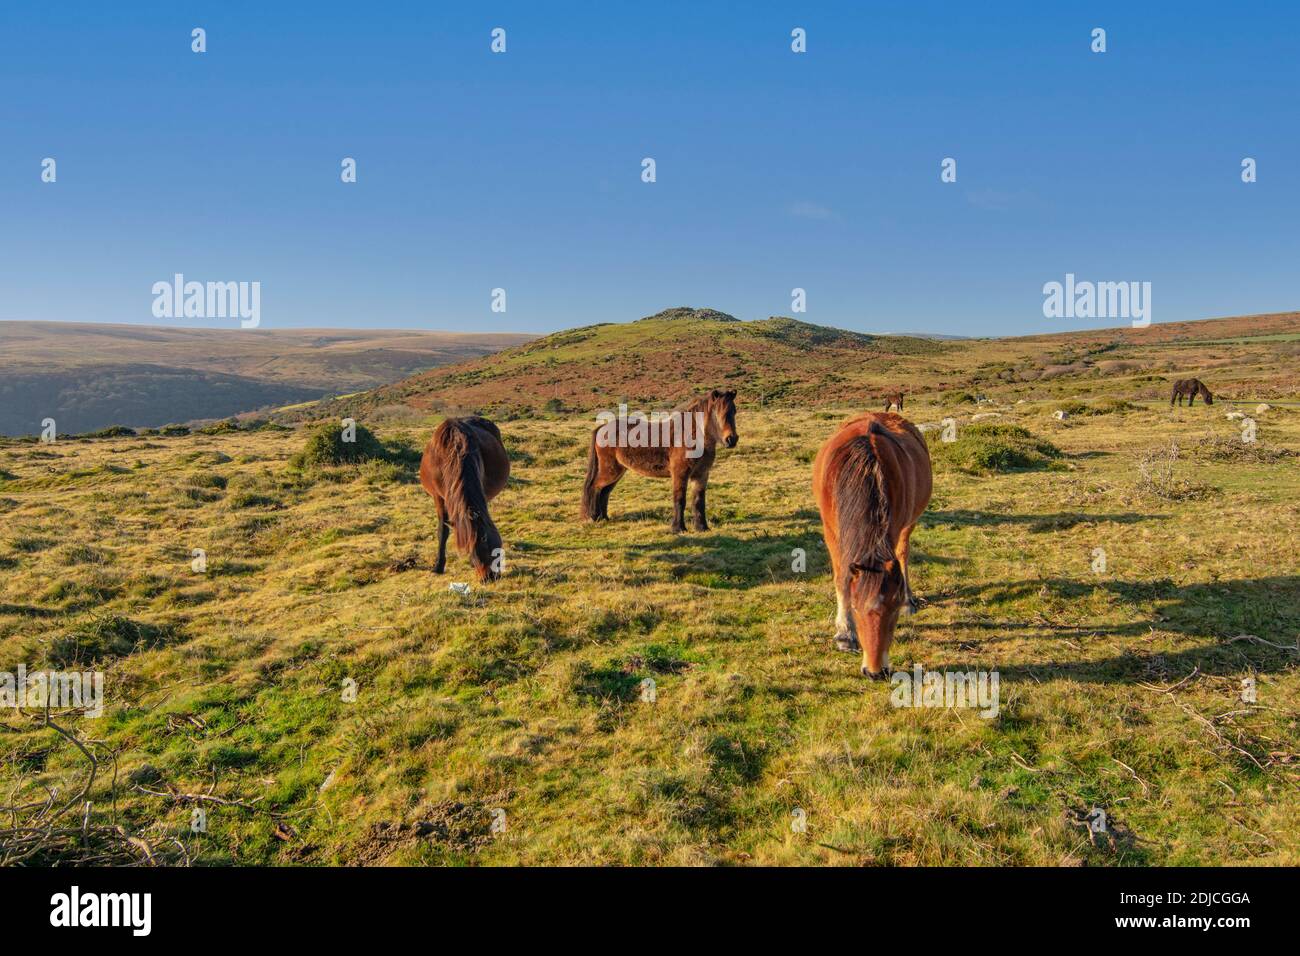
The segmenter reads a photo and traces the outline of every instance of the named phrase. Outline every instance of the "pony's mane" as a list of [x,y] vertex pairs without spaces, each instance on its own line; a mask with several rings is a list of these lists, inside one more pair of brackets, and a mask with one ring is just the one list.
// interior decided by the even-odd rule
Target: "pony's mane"
[[457,419],[449,417],[439,427],[433,436],[443,453],[443,486],[449,523],[454,531],[457,548],[464,552],[475,553],[485,564],[491,557],[489,548],[486,558],[481,551],[496,538],[495,528],[490,519],[483,484],[483,465],[474,427],[483,427],[499,435],[495,425],[482,418]]
[[712,392],[695,397],[686,404],[679,407],[676,411],[689,412],[703,411],[707,413],[707,411],[712,399]]
[[[853,564],[878,566],[894,557],[888,545],[890,509],[880,465],[868,433],[847,443],[839,453],[839,468],[836,476],[834,497],[839,538],[841,574],[848,580],[852,578]],[[868,593],[879,591],[884,575],[880,573],[867,573],[865,577],[872,579]]]

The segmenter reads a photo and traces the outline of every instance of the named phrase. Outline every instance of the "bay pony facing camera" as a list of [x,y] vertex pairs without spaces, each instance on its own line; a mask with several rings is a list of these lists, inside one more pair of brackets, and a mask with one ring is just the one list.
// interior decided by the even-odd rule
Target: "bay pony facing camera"
[[823,523],[823,534],[831,558],[838,603],[835,642],[840,651],[863,650],[861,673],[875,681],[890,676],[889,652],[900,611],[912,612],[918,607],[908,579],[910,537],[932,494],[932,470],[926,442],[916,427],[895,413],[866,413],[844,424],[821,448],[813,465],[813,489]]
[[[615,422],[606,419],[592,432],[588,468],[582,498],[581,512],[584,519],[595,521],[608,520],[608,501],[614,487],[629,469],[646,476],[671,479],[673,499],[672,533],[685,531],[684,514],[687,482],[694,482],[693,526],[696,531],[706,531],[705,496],[709,473],[715,458],[717,442],[721,441],[729,449],[737,445],[735,391],[715,389],[672,412],[668,421],[703,422],[702,435],[687,436],[683,429],[662,429],[658,433],[660,441],[653,445],[631,440],[634,434],[614,427]],[[688,436],[703,440],[686,444]]]

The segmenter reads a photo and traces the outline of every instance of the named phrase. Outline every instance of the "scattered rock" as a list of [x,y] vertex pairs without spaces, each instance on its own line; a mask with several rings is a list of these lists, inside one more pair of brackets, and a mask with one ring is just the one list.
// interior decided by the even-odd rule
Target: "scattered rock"
[[1237,411],[1234,411],[1226,413],[1225,417],[1230,420],[1240,419],[1244,418],[1244,413]]
[[1053,413],[1053,417],[1058,420],[1064,420],[1069,418],[1069,413],[1063,410],[1057,410]]
[[1271,406],[1265,403],[1261,403],[1256,407],[1255,412],[1257,414],[1261,414],[1265,412],[1270,410]]
[[987,412],[985,413],[978,413],[971,416],[971,421],[978,421],[996,417],[1000,417],[1001,413],[995,412]]

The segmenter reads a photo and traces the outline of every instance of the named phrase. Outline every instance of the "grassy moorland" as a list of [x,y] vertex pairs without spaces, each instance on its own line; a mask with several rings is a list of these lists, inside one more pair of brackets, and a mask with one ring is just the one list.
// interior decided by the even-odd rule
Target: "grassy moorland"
[[[830,649],[834,601],[808,479],[814,449],[854,407],[752,409],[741,402],[739,448],[720,452],[710,489],[711,532],[669,535],[667,484],[629,475],[615,492],[608,525],[575,522],[590,416],[564,413],[502,422],[515,473],[493,510],[509,551],[506,577],[460,595],[448,583],[473,581],[464,557],[452,556],[445,577],[432,575],[434,517],[411,461],[437,419],[418,410],[376,428],[385,456],[361,465],[294,469],[302,431],[241,431],[0,445],[0,654],[5,666],[92,666],[106,672],[106,716],[56,721],[99,760],[88,822],[145,839],[156,858],[202,863],[1055,864],[1300,864],[1300,565],[1295,532],[1300,511],[1300,410],[1275,407],[1257,415],[1258,443],[1245,445],[1224,404],[1171,411],[1164,402],[1102,404],[1076,382],[1089,407],[1058,421],[1056,400],[971,404],[941,396],[908,400],[913,421],[958,420],[959,442],[935,446],[936,494],[914,540],[914,585],[929,605],[901,626],[894,667],[999,671],[1002,706],[993,720],[964,709],[893,709],[887,686],[860,679],[857,658]],[[36,713],[0,714],[0,786],[9,824],[36,827],[86,783],[87,756]],[[1028,470],[979,473],[982,447],[969,419],[992,412],[1061,450]],[[80,840],[81,803],[70,834],[51,835],[27,861],[142,858],[142,846]],[[1081,818],[1094,807],[1107,811],[1109,833],[1090,837]],[[207,809],[207,832],[191,832],[193,808]],[[1242,678],[1256,679],[1256,702],[1241,701]],[[207,551],[206,573],[191,570],[193,548]],[[807,571],[792,571],[793,549],[807,551]],[[644,678],[656,681],[656,701],[641,701]],[[806,833],[791,830],[796,808],[806,814]],[[1106,550],[1106,571],[1094,572],[1095,548]]]

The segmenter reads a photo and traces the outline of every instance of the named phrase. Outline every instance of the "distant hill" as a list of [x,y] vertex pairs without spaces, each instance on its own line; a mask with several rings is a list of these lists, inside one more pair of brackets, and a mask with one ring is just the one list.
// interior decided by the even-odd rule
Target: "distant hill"
[[293,410],[291,418],[370,413],[399,406],[454,412],[472,410],[503,414],[565,409],[586,412],[626,401],[635,406],[664,407],[711,387],[735,387],[746,403],[874,406],[884,389],[898,385],[910,394],[985,394],[1011,398],[1106,392],[1144,399],[1166,394],[1168,379],[1198,374],[1226,397],[1293,397],[1300,393],[1300,312],[1001,339],[938,339],[917,336],[870,335],[820,326],[783,316],[745,323],[713,309],[673,308],[632,322],[599,324],[566,330],[478,359],[425,372],[341,400]]
[[745,322],[714,309],[673,308],[629,323],[606,323],[559,332],[486,358],[420,374],[347,400],[339,406],[360,409],[403,403],[418,408],[499,408],[543,406],[548,402],[581,409],[604,407],[623,399],[633,403],[676,402],[709,387],[728,385],[764,401],[813,400],[830,383],[858,381],[863,366],[881,367],[905,357],[917,363],[942,354],[948,345],[916,337],[870,335],[820,326],[785,317]]
[[81,432],[118,424],[141,428],[202,418],[215,418],[370,389],[429,368],[471,359],[533,339],[528,335],[379,330],[296,329],[288,330],[209,330],[85,323],[0,322],[0,435],[39,433],[41,419],[53,417],[61,434]]

